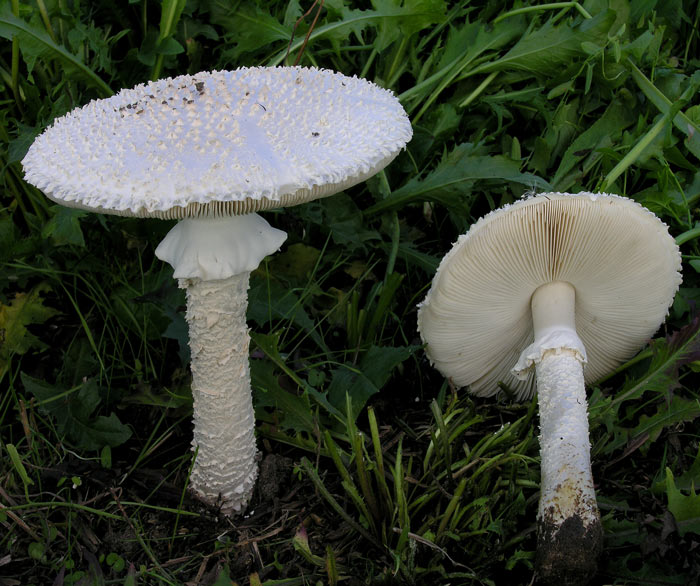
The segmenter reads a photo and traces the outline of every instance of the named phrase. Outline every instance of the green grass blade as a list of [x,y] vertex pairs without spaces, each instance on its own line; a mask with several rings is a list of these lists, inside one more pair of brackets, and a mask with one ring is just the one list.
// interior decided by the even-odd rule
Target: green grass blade
[[14,444],[7,444],[5,446],[13,466],[19,475],[26,489],[29,486],[33,485],[34,481],[29,476],[18,452]]
[[303,457],[301,463],[302,467],[314,484],[321,495],[346,523],[355,531],[377,547],[381,549],[381,544],[379,544],[369,532],[360,525],[351,517],[347,513],[343,508],[328,490],[316,471],[307,458]]
[[436,542],[439,543],[444,532],[458,505],[467,484],[467,478],[463,478],[460,482],[451,499],[450,500],[446,509],[442,516],[436,535]]

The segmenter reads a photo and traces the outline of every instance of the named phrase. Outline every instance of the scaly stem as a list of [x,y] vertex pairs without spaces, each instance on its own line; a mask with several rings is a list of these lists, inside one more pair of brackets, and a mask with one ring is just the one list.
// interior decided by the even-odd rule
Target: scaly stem
[[190,337],[194,427],[193,444],[197,454],[190,478],[190,489],[201,500],[211,505],[220,505],[223,513],[229,515],[244,508],[251,496],[257,474],[254,418],[248,361],[249,335],[246,323],[247,293],[250,272],[255,269],[263,258],[277,250],[285,240],[287,234],[272,227],[257,213],[234,217],[186,219],[177,223],[156,249],[156,256],[172,265],[180,286],[187,291],[187,319]]
[[597,571],[597,559],[602,548],[602,531],[591,470],[587,407],[583,367],[586,360],[585,349],[575,330],[575,288],[567,282],[554,282],[538,287],[531,300],[534,335],[534,343],[522,353],[519,366],[535,364],[540,421],[541,487],[538,517],[538,542],[536,562],[538,573],[546,584],[584,585]]
[[249,276],[247,272],[224,280],[206,281],[199,279],[181,279],[179,283],[187,292],[187,319],[190,337],[194,427],[193,448],[198,450],[190,479],[190,490],[201,500],[213,505],[220,504],[223,513],[227,514],[244,508],[251,496],[257,475],[256,448],[254,433],[254,418],[248,359],[249,336],[246,321],[247,295]]
[[602,531],[591,470],[586,396],[582,365],[579,356],[569,349],[558,353],[549,349],[536,366],[538,399],[540,419],[541,487],[538,516],[537,570],[545,582],[563,584],[585,584],[597,569],[597,560],[602,544]]

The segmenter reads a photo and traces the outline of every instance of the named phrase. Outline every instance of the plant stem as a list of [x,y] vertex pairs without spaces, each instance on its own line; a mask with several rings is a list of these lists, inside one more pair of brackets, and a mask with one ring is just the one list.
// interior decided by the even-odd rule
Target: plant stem
[[493,71],[480,83],[478,87],[473,90],[466,99],[459,104],[459,107],[466,107],[480,95],[483,91],[493,80],[498,75],[498,71]]
[[[20,112],[22,112],[22,105],[20,97],[19,86],[19,38],[15,35],[12,39],[12,46],[11,81],[14,98]],[[15,17],[19,17],[19,0],[12,0],[12,12]]]
[[590,19],[593,17],[578,2],[572,1],[567,2],[558,2],[526,7],[515,9],[501,15],[494,20],[494,24],[495,24],[509,17],[521,14],[540,11],[574,8],[586,19]]
[[700,225],[696,225],[695,227],[680,234],[675,238],[676,244],[681,245],[700,236]]
[[53,30],[49,16],[45,4],[43,0],[36,0],[42,20],[47,31],[53,41],[57,43],[57,39]]
[[604,179],[601,185],[601,191],[605,192],[610,186],[621,175],[640,157],[643,152],[661,132],[667,125],[670,119],[669,115],[665,113],[652,127],[628,152],[608,174]]

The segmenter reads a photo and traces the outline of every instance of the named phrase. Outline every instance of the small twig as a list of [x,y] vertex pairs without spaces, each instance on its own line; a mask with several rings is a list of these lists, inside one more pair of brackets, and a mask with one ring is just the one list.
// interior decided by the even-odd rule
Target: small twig
[[202,561],[199,568],[196,576],[193,582],[195,584],[199,584],[201,581],[204,575],[209,558],[209,556],[206,556]]
[[[471,568],[465,565],[459,563],[454,560],[450,556],[445,550],[429,540],[420,536],[420,535],[410,532],[407,533],[408,537],[421,544],[425,545],[438,551],[443,555],[456,567],[460,567],[465,569],[471,572],[476,575]],[[399,527],[393,527],[393,532],[401,535],[402,531]]]
[[309,29],[307,32],[294,64],[296,66],[300,61],[306,47],[311,34],[317,22],[323,7],[325,0],[314,0],[312,6],[295,22],[285,56],[285,63],[289,56],[292,44],[293,43],[297,27],[313,10],[318,3],[318,9]]
[[[36,541],[41,542],[42,540],[17,514],[7,508],[4,504],[0,503],[0,511],[4,511],[5,514],[10,518],[22,529]],[[3,523],[3,525],[8,525],[7,523]]]
[[172,578],[155,557],[149,547],[147,546],[142,537],[127,514],[119,499],[121,488],[118,495],[118,491],[113,488],[110,490],[115,503],[119,509],[124,519],[131,529],[141,546],[156,568],[161,571],[164,575],[170,579]]
[[566,2],[557,2],[538,5],[515,9],[500,15],[495,19],[493,25],[509,17],[521,14],[538,11],[575,8],[584,18],[589,19],[593,18],[591,14],[587,12],[582,5],[575,1],[570,1]]
[[254,537],[248,538],[237,542],[228,548],[224,548],[216,554],[220,553],[226,549],[234,548],[256,543],[277,535],[282,532],[286,528],[283,526],[281,526],[265,534]]
[[2,483],[0,483],[0,497],[1,497],[12,506],[17,506],[17,504],[15,500],[6,492],[2,486]]
[[29,423],[27,411],[25,403],[23,399],[19,399],[19,404],[20,418],[25,436],[27,440],[28,448],[31,450],[33,444],[32,439],[31,427]]

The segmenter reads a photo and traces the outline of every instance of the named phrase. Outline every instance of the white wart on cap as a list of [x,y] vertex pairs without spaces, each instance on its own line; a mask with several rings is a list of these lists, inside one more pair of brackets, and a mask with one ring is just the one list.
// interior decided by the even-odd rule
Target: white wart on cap
[[610,195],[553,193],[536,196],[495,211],[478,221],[442,260],[427,297],[419,309],[418,324],[431,362],[448,378],[476,395],[489,396],[498,392],[502,385],[524,400],[537,390],[540,420],[541,478],[536,565],[539,576],[546,584],[585,585],[596,572],[598,556],[602,548],[602,530],[591,470],[585,384],[601,377],[638,351],[663,323],[682,278],[680,251],[664,224],[650,212],[632,200]]
[[63,205],[104,213],[180,220],[156,249],[156,256],[170,263],[181,287],[187,289],[187,318],[190,334],[194,429],[193,446],[197,454],[190,478],[190,490],[204,502],[220,506],[225,515],[244,509],[251,496],[257,474],[256,451],[248,358],[249,335],[245,320],[249,275],[264,257],[278,249],[287,237],[253,212],[292,205],[333,194],[367,179],[390,163],[413,135],[410,122],[399,102],[391,93],[367,81],[324,70],[293,67],[259,68],[188,75],[155,81],[91,103],[58,119],[34,141],[23,162],[26,180],[43,190],[49,198]]
[[23,161],[26,179],[59,204],[112,214],[171,218],[235,215],[301,203],[340,191],[368,178],[389,163],[412,137],[410,121],[392,93],[358,77],[349,77],[327,70],[294,67],[254,68],[200,73],[155,81],[122,91],[110,98],[94,101],[58,119],[34,143]]

